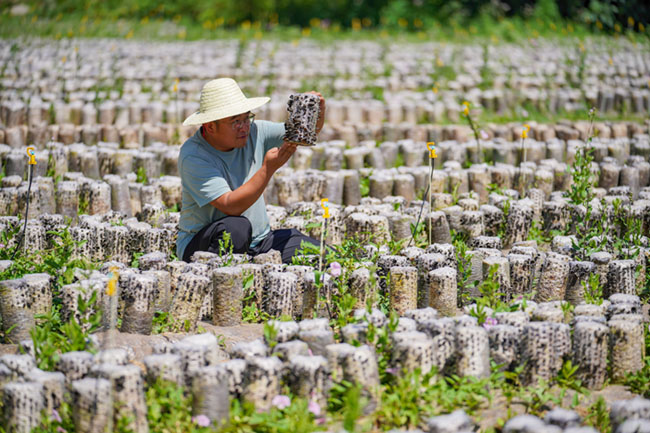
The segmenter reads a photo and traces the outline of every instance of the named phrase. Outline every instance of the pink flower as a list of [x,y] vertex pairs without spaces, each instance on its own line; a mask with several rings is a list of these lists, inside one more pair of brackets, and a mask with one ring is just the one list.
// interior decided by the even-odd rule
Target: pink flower
[[385,370],[387,374],[396,375],[398,373],[398,369],[396,368],[386,368]]
[[57,432],[58,433],[68,433],[66,432],[68,431],[63,428],[59,426],[58,426],[56,430]]
[[308,402],[308,411],[315,415],[315,416],[319,416],[321,413],[321,408],[319,404],[313,400],[310,400],[309,404]]
[[341,275],[341,266],[338,262],[334,262],[330,264],[330,275],[335,278]]
[[0,248],[5,248],[5,244],[1,243],[0,244]]
[[52,419],[56,421],[57,422],[61,423],[62,421],[60,415],[56,409],[52,409]]
[[192,418],[192,421],[201,427],[208,427],[210,424],[210,419],[205,415],[200,414]]
[[485,140],[486,140],[490,137],[489,136],[485,130],[480,130],[480,134],[482,139]]
[[487,330],[488,330],[499,323],[498,322],[496,318],[488,317],[490,318],[487,318],[483,325],[483,327]]
[[272,405],[278,408],[279,409],[283,409],[287,407],[291,404],[290,398],[288,396],[284,395],[276,395],[272,400]]
[[324,417],[320,417],[322,418],[316,418],[315,421],[318,425],[322,425],[326,423],[326,418]]

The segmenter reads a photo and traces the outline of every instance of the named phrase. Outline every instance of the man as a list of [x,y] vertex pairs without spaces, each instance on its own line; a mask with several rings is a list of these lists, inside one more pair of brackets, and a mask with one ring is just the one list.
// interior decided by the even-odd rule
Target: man
[[[196,251],[208,251],[218,253],[225,233],[229,233],[233,252],[254,255],[267,252],[272,249],[281,251],[283,263],[289,263],[303,241],[319,246],[319,242],[293,229],[271,231],[263,197],[263,193],[272,175],[287,162],[296,149],[296,143],[283,142],[284,124],[265,121],[253,121],[254,116],[251,111],[270,101],[268,97],[246,98],[235,81],[229,77],[209,81],[202,89],[199,110],[184,121],[182,125],[202,125],[200,129],[182,145],[178,161],[178,169],[182,182],[182,202],[177,243],[177,256],[187,262]],[[317,133],[323,128],[325,101],[319,93],[314,92],[320,97],[320,116],[317,123]]]

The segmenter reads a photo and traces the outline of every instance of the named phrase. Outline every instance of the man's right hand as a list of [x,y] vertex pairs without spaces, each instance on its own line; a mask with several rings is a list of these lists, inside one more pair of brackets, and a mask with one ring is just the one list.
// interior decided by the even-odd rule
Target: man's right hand
[[285,141],[280,148],[273,148],[268,151],[265,156],[263,164],[265,165],[271,174],[278,170],[282,166],[286,163],[296,150],[297,147],[297,143],[287,142]]

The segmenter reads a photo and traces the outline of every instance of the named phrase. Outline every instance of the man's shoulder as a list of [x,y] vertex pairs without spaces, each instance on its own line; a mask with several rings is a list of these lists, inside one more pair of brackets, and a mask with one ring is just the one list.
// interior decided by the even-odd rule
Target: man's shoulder
[[179,160],[184,160],[187,156],[196,155],[200,155],[202,150],[200,141],[195,133],[184,142],[180,148],[179,156]]

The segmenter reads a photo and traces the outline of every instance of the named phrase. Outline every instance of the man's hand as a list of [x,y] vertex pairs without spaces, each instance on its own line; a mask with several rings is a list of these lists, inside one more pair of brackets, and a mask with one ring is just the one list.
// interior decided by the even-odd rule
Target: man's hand
[[319,96],[320,101],[319,102],[319,111],[320,111],[316,127],[316,131],[318,134],[321,130],[324,124],[325,112],[326,107],[325,104],[325,100],[321,93],[319,92],[313,91],[309,91],[311,92],[306,92]]
[[296,151],[297,143],[287,142],[285,141],[280,148],[273,148],[268,151],[265,156],[263,164],[265,165],[271,174],[272,174],[285,164],[292,155]]

